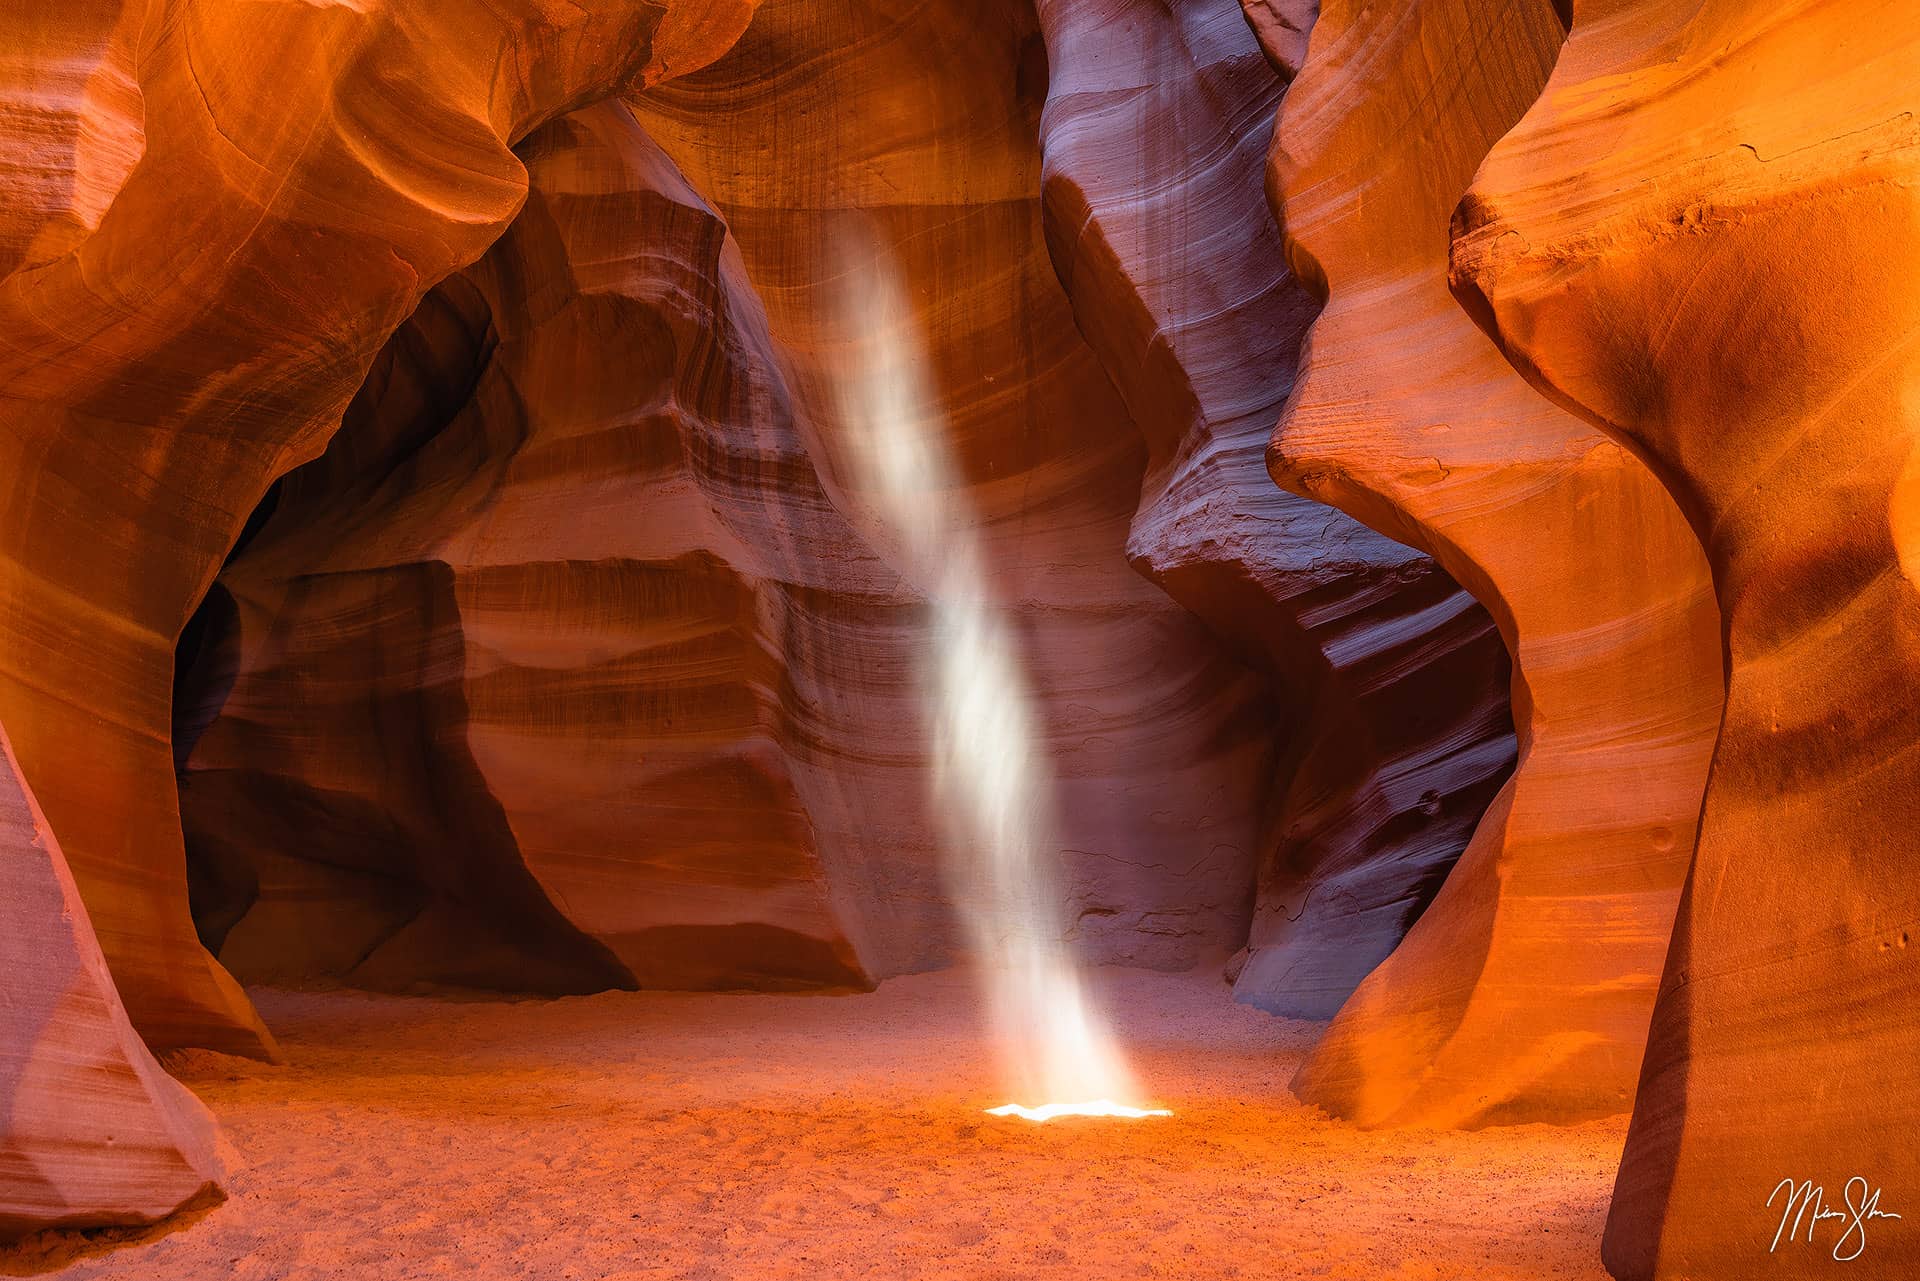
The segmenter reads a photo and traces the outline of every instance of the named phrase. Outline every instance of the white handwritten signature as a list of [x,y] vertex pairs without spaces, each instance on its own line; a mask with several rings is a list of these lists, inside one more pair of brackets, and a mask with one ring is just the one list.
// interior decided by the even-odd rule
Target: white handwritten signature
[[1786,1177],[1777,1184],[1766,1203],[1771,1208],[1782,1193],[1786,1194],[1781,1217],[1769,1253],[1777,1249],[1783,1238],[1790,1243],[1800,1237],[1803,1225],[1806,1244],[1813,1244],[1816,1226],[1827,1220],[1844,1220],[1845,1225],[1832,1250],[1832,1259],[1844,1262],[1858,1258],[1866,1246],[1866,1224],[1874,1219],[1899,1220],[1902,1215],[1878,1209],[1882,1189],[1872,1187],[1864,1177],[1854,1176],[1843,1187],[1843,1209],[1828,1208],[1825,1203],[1823,1186]]

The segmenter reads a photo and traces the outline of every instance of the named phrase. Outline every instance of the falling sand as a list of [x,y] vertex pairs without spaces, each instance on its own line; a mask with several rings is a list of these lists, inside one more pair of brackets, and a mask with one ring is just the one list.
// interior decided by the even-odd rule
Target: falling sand
[[1625,1121],[1565,1128],[1528,1126],[1467,1132],[1359,1132],[1298,1103],[1285,1084],[1324,1025],[1284,1020],[1233,1003],[1216,974],[1164,975],[1106,970],[1093,977],[1141,1076],[1176,1115],[1130,1123],[1062,1118],[1043,1125],[982,1115],[1001,1090],[1000,1064],[981,1036],[978,986],[958,971],[893,979],[869,996],[616,993],[546,1002],[486,1003],[341,992],[254,992],[290,1059],[282,1068],[196,1053],[171,1062],[218,1116],[240,1154],[227,1201],[176,1232],[44,1237],[0,1258],[0,1275],[51,1267],[59,1277],[167,1281],[407,1281],[412,1278],[550,1281],[1094,1278],[1600,1279],[1598,1243]]

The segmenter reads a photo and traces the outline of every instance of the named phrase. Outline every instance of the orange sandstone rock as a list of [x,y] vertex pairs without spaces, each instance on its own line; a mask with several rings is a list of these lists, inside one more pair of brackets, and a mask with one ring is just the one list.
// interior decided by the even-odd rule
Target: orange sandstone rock
[[[1013,5],[979,37],[972,16],[937,4],[897,12],[789,4],[768,7],[735,56],[636,107],[743,233],[742,271],[724,224],[643,135],[595,110],[523,146],[536,191],[510,235],[476,268],[439,290],[390,347],[327,457],[289,481],[258,537],[221,577],[239,654],[205,653],[209,709],[180,727],[195,742],[184,785],[196,864],[231,895],[213,914],[224,957],[250,976],[326,972],[381,986],[424,978],[567,989],[608,981],[589,966],[538,974],[536,939],[504,940],[510,905],[550,903],[560,920],[608,950],[622,981],[689,986],[853,983],[949,960],[955,948],[928,800],[914,656],[928,642],[914,571],[893,561],[838,460],[849,334],[838,330],[832,249],[861,193],[824,204],[809,188],[863,180],[861,92],[925,96],[928,108],[881,157],[904,203],[874,206],[873,244],[903,263],[937,370],[941,405],[995,569],[1026,634],[1061,790],[1071,901],[1092,956],[1177,967],[1244,940],[1257,832],[1275,772],[1277,715],[1260,678],[1126,562],[1145,449],[1073,323],[1040,240],[1036,126],[1045,57],[1031,19]],[[943,168],[945,147],[979,149],[965,175]],[[784,145],[740,149],[753,129]],[[490,883],[469,875],[475,858],[499,870]],[[520,865],[540,890],[513,890]]]
[[1470,1125],[1605,1115],[1629,1108],[1721,705],[1715,614],[1703,556],[1681,514],[1644,465],[1589,426],[1544,400],[1510,369],[1447,291],[1448,216],[1484,153],[1540,91],[1563,35],[1549,4],[1419,0],[1367,4],[1328,0],[1281,116],[1270,178],[1295,268],[1328,296],[1269,454],[1275,478],[1430,553],[1489,607],[1514,658],[1513,704],[1520,763],[1436,899],[1396,952],[1357,989],[1294,1082],[1302,1097],[1364,1124]]
[[718,53],[746,21],[752,3],[502,2],[398,0],[350,5],[194,0],[13,7],[0,21],[6,103],[24,127],[0,131],[0,178],[22,185],[0,228],[0,443],[0,707],[26,775],[59,831],[132,1019],[151,1042],[270,1054],[271,1042],[242,993],[201,948],[190,922],[168,741],[169,681],[175,638],[269,481],[319,451],[382,343],[438,280],[477,257],[519,210],[526,179],[508,144],[552,115],[700,64]]
[[228,908],[220,958],[248,979],[330,974],[375,987],[434,980],[510,989],[581,991],[614,985],[763,988],[866,985],[852,922],[882,919],[886,891],[907,899],[910,869],[871,879],[865,869],[897,857],[902,819],[924,818],[907,645],[917,638],[918,603],[841,519],[813,474],[757,300],[726,227],[617,102],[556,120],[520,145],[531,185],[527,207],[482,261],[441,285],[387,347],[325,456],[284,481],[260,530],[218,579],[235,608],[201,667],[215,680],[226,648],[236,673],[192,751],[182,789],[190,855],[252,876]]
[[[759,279],[808,278],[807,305],[787,312],[802,353],[775,347],[725,226],[632,122],[592,109],[522,145],[534,192],[515,226],[478,267],[443,285],[386,349],[326,457],[288,480],[261,530],[220,577],[175,724],[201,923],[223,960],[255,979],[325,972],[379,986],[427,978],[547,991],[636,982],[674,986],[840,984],[945,960],[949,947],[912,682],[918,594],[821,485],[816,456],[832,462],[847,352],[826,323],[833,216],[779,189],[743,214],[763,227]],[[1163,23],[1154,66],[1194,142],[1180,200],[1131,214],[1124,185],[1099,189],[1103,215],[1129,250],[1068,280],[1079,318],[1146,430],[1149,498],[1136,514],[1138,442],[1070,330],[1036,327],[1070,358],[1070,379],[949,375],[946,413],[977,422],[976,471],[1033,454],[1008,408],[1041,397],[1067,415],[1097,413],[1028,464],[1049,488],[979,504],[1006,508],[993,535],[1003,570],[1059,561],[1022,606],[1056,668],[1083,649],[1166,670],[1119,688],[1043,685],[1054,733],[1105,795],[1136,793],[1169,827],[1118,826],[1112,801],[1065,806],[1084,932],[1100,955],[1179,965],[1241,939],[1253,858],[1265,885],[1242,991],[1265,1005],[1327,1015],[1428,899],[1509,761],[1491,622],[1429,560],[1273,487],[1259,461],[1291,365],[1270,363],[1271,335],[1296,340],[1310,313],[1287,281],[1258,178],[1278,83],[1230,3],[1185,14],[1191,40],[1212,51],[1206,87],[1236,106],[1230,119],[1209,106]],[[951,44],[983,64],[959,70],[996,84],[993,58],[1013,69],[1014,101],[974,106],[960,92],[888,158],[917,176],[914,148],[1008,130],[974,175],[1007,171],[1007,199],[1033,174],[1032,102],[1045,54],[1016,10],[1002,34],[968,42],[939,5],[882,20],[853,6],[826,15],[885,36],[840,77],[896,77]],[[923,272],[982,272],[948,343],[996,324],[1003,255],[1032,273],[1038,261],[1030,209],[1003,251],[906,240]],[[760,84],[733,61],[639,105],[669,139],[710,165],[691,130],[739,129],[743,108],[706,82]],[[1153,249],[1189,232],[1185,210],[1219,219],[1196,269],[1220,279],[1218,294],[1144,278]],[[1061,157],[1122,178],[1101,140],[1129,143],[1139,112],[1053,115],[1071,137]],[[762,126],[811,139],[851,130],[840,94],[779,98]],[[800,6],[768,11],[739,57],[811,38]],[[1095,11],[1049,15],[1050,33],[1098,74]],[[1163,363],[1137,378],[1135,316],[1180,334]],[[1126,571],[1126,558],[1203,616],[1228,642],[1224,650]],[[761,180],[796,185],[834,176],[835,153],[802,155]],[[1072,575],[1147,607],[1150,630],[1083,596]],[[1150,759],[1155,734],[1195,744],[1183,776]],[[1051,280],[1024,279],[1035,315],[1060,315]],[[1197,715],[1151,681],[1203,682]],[[1080,186],[1056,168],[1052,188],[1078,223]],[[1312,710],[1295,726],[1264,710],[1277,696]],[[1076,510],[1105,512],[1098,538],[1076,527]],[[687,99],[699,108],[666,118],[657,99]]]
[[45,263],[67,251],[97,227],[111,200],[145,150],[144,109],[134,69],[143,4],[79,3],[54,6],[17,6],[0,21],[0,192],[0,279],[19,266]]
[[23,780],[5,733],[0,730],[0,972],[5,974],[5,1000],[0,1003],[0,1240],[43,1228],[146,1224],[164,1217],[191,1200],[214,1193],[224,1173],[215,1124],[205,1108],[159,1066],[130,1025],[52,829]]
[[1147,468],[1127,545],[1133,566],[1198,615],[1268,679],[1280,701],[1288,750],[1272,785],[1273,804],[1258,834],[1260,883],[1247,957],[1234,978],[1239,998],[1287,1015],[1329,1018],[1427,904],[1513,762],[1504,698],[1505,653],[1489,617],[1430,560],[1331,509],[1276,488],[1263,465],[1268,434],[1292,383],[1296,349],[1317,308],[1289,275],[1261,179],[1283,81],[1262,59],[1234,0],[1190,0],[1174,6],[1125,0],[1049,0],[1038,7],[1049,55],[1049,93],[1041,127],[1046,230],[1053,259],[1081,330],[1113,379],[1148,444]]
[[[1535,385],[1650,460],[1692,521],[1709,553],[1729,663],[1726,715],[1702,814],[1699,846],[1663,980],[1604,1250],[1619,1278],[1909,1277],[1920,1254],[1920,1224],[1908,1199],[1920,1185],[1920,979],[1914,833],[1920,818],[1919,711],[1912,696],[1920,621],[1913,482],[1920,364],[1920,10],[1907,3],[1841,0],[1795,5],[1710,0],[1682,6],[1617,1],[1577,5],[1572,37],[1544,95],[1484,163],[1458,215],[1454,286]],[[1854,1175],[1886,1190],[1880,1208],[1909,1217],[1868,1223],[1857,1259],[1834,1262],[1848,1218],[1769,1251],[1784,1196],[1764,1205],[1782,1178],[1822,1184],[1833,1209]]]
[[[768,0],[736,48],[713,66],[636,98],[639,119],[730,225],[768,314],[823,481],[869,544],[887,545],[845,454],[851,443],[839,403],[851,333],[840,316],[834,249],[850,231],[897,264],[911,311],[908,346],[925,349],[934,406],[980,522],[987,572],[1020,629],[1046,750],[1058,775],[1064,876],[1085,954],[1100,959],[1175,968],[1233,948],[1245,938],[1257,839],[1274,778],[1280,713],[1265,682],[1196,618],[1134,572],[1127,547],[1149,449],[1075,322],[1043,241],[1039,125],[1049,79],[1046,46],[1029,4],[1013,1]],[[875,934],[874,973],[890,973],[927,955],[925,940],[890,930]]]

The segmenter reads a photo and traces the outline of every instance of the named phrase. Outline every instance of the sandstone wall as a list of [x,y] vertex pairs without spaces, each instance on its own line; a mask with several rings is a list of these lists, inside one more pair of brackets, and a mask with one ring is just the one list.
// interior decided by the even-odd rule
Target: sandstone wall
[[1486,152],[1541,90],[1564,33],[1551,5],[1435,0],[1361,4],[1327,0],[1283,113],[1270,176],[1292,263],[1330,300],[1308,335],[1306,361],[1271,442],[1274,477],[1297,492],[1330,502],[1431,553],[1490,608],[1511,651],[1520,762],[1422,922],[1347,1003],[1294,1085],[1302,1096],[1363,1123],[1471,1124],[1612,1114],[1629,1109],[1657,978],[1687,862],[1722,698],[1715,612],[1703,556],[1678,509],[1642,462],[1526,385],[1447,292],[1449,215]]
[[0,252],[0,484],[0,709],[25,773],[60,837],[133,1021],[150,1042],[271,1054],[271,1040],[235,983],[202,949],[191,923],[169,742],[174,641],[272,478],[319,452],[382,344],[436,282],[478,257],[514,217],[525,194],[525,173],[508,145],[550,116],[698,65],[728,46],[751,5],[586,3],[567,6],[398,0],[366,6],[166,0],[74,5],[12,7],[0,22],[17,128],[0,133],[0,170],[10,189]]
[[1700,822],[1700,843],[1663,978],[1605,1247],[1616,1277],[1910,1276],[1917,1246],[1903,1222],[1875,1219],[1857,1259],[1830,1258],[1846,1222],[1768,1254],[1778,1212],[1759,1209],[1784,1177],[1826,1185],[1832,1207],[1856,1174],[1892,1194],[1920,1178],[1911,1142],[1920,1095],[1913,924],[1920,915],[1912,836],[1920,793],[1914,762],[1913,638],[1919,619],[1912,510],[1920,316],[1920,135],[1915,132],[1920,15],[1911,5],[1845,0],[1794,6],[1712,0],[1678,7],[1617,2],[1575,5],[1573,36],[1543,96],[1486,160],[1461,208],[1452,255],[1455,289],[1535,386],[1649,460],[1707,548],[1729,664],[1726,712]]
[[237,669],[188,759],[182,791],[190,855],[216,898],[217,865],[240,869],[220,958],[248,980],[329,974],[380,987],[430,980],[518,990],[592,990],[609,985],[759,987],[866,985],[857,927],[940,899],[929,858],[876,887],[852,870],[896,856],[924,823],[909,647],[922,625],[916,601],[838,515],[808,461],[759,304],[726,228],[618,103],[603,103],[543,127],[519,147],[531,184],[527,207],[481,261],[440,285],[387,346],[324,457],[285,478],[260,529],[218,579],[236,606],[221,642]]
[[1298,348],[1318,306],[1289,273],[1262,177],[1285,80],[1262,58],[1244,16],[1231,0],[1166,4],[1055,0],[1038,6],[1049,55],[1049,96],[1041,123],[1043,210],[1049,249],[1079,325],[1143,433],[1149,458],[1126,549],[1133,566],[1207,623],[1279,692],[1287,742],[1259,834],[1259,891],[1246,954],[1235,976],[1240,998],[1282,1014],[1329,1018],[1427,905],[1513,762],[1504,698],[1504,650],[1488,615],[1429,559],[1334,510],[1277,488],[1263,464],[1268,435],[1294,382]]

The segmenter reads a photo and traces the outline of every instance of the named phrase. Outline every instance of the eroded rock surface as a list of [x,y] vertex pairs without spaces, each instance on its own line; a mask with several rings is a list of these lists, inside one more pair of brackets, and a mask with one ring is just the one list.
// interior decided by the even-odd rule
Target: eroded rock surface
[[0,1241],[42,1228],[149,1224],[189,1202],[214,1195],[224,1172],[214,1120],[204,1107],[158,1065],[128,1021],[58,842],[22,776],[4,731],[0,731],[0,973],[5,974],[5,1000],[0,1002]]
[[[928,640],[912,573],[893,562],[840,462],[848,337],[838,331],[833,258],[846,235],[900,264],[917,305],[910,342],[929,345],[942,414],[1001,586],[1020,620],[1057,771],[1075,929],[1091,957],[1173,967],[1228,951],[1244,940],[1259,827],[1273,783],[1281,719],[1260,676],[1128,566],[1125,543],[1146,453],[1124,407],[1075,330],[1039,237],[1037,117],[1046,59],[1030,15],[1011,4],[979,33],[972,12],[804,3],[767,8],[735,54],[683,87],[636,103],[642,121],[680,156],[701,195],[630,121],[523,147],[536,195],[487,262],[436,292],[384,356],[327,457],[291,480],[208,604],[238,635],[239,657],[202,647],[213,692],[187,768],[188,821],[222,955],[256,977],[318,971],[384,986],[424,978],[565,989],[605,982],[591,948],[561,975],[527,968],[549,945],[528,937],[501,951],[523,865],[558,914],[639,982],[689,986],[856,982],[950,960],[955,941],[930,813],[913,656]],[[977,152],[965,175],[939,159],[956,142]],[[742,230],[742,262],[704,194]],[[899,95],[896,120],[860,97]],[[906,133],[855,143],[887,120]]]
[[1436,899],[1399,948],[1355,992],[1294,1082],[1302,1097],[1363,1124],[1466,1125],[1607,1115],[1630,1107],[1658,974],[1688,858],[1721,700],[1716,618],[1703,556],[1680,512],[1643,463],[1524,384],[1447,292],[1448,217],[1483,154],[1539,93],[1561,41],[1562,25],[1550,4],[1441,0],[1363,3],[1328,0],[1280,120],[1271,179],[1295,268],[1329,295],[1271,447],[1274,477],[1431,553],[1490,608],[1514,657],[1513,705],[1521,760]]
[[1246,20],[1268,61],[1282,77],[1289,80],[1298,73],[1305,57],[1311,30],[1319,9],[1319,0],[1239,0]]
[[1920,631],[1914,484],[1920,320],[1920,11],[1908,4],[1850,0],[1794,5],[1709,0],[1681,7],[1619,1],[1577,5],[1572,36],[1544,96],[1488,157],[1463,205],[1453,253],[1456,286],[1521,369],[1546,392],[1647,457],[1669,485],[1708,549],[1730,663],[1725,721],[1701,818],[1699,847],[1663,979],[1605,1245],[1607,1265],[1618,1277],[1910,1276],[1920,1245],[1912,1219],[1872,1221],[1857,1259],[1833,1261],[1844,1221],[1768,1253],[1778,1211],[1760,1208],[1782,1178],[1812,1180],[1834,1205],[1851,1176],[1892,1191],[1920,1185],[1912,1134],[1920,1123],[1920,972],[1912,939],[1920,912],[1913,837],[1920,814],[1914,638]]
[[[854,982],[947,959],[950,925],[925,795],[911,656],[924,641],[917,590],[864,520],[858,485],[836,474],[849,335],[834,331],[833,254],[849,233],[906,267],[974,504],[1030,636],[1051,748],[1064,760],[1069,876],[1083,939],[1098,958],[1178,966],[1242,942],[1255,860],[1263,882],[1242,993],[1272,1009],[1328,1015],[1429,899],[1510,759],[1492,624],[1428,559],[1272,486],[1259,457],[1312,305],[1287,279],[1259,176],[1279,84],[1231,3],[1167,13],[1050,10],[1044,17],[1066,56],[1050,78],[1041,30],[1014,4],[978,33],[950,6],[775,5],[713,70],[636,108],[748,234],[742,262],[719,218],[643,132],[596,109],[523,145],[534,196],[487,261],[433,292],[382,355],[327,456],[284,484],[201,611],[175,721],[201,927],[241,973],[261,979],[322,972],[382,986],[432,979],[563,991],[621,982],[695,986]],[[1105,371],[1077,339],[1039,249],[1037,92],[1062,84],[1051,119],[1054,257]],[[1169,196],[1142,200],[1155,177],[1112,163],[1147,125],[1191,141]],[[1115,74],[1158,86],[1125,111],[1104,111]],[[934,158],[958,139],[979,153],[960,185]],[[754,170],[734,162],[745,129],[777,141]],[[1213,636],[1128,571],[1129,561],[1209,623]],[[905,131],[868,156],[863,130],[890,119]],[[844,49],[815,47],[831,29],[863,34]],[[1169,276],[1167,245],[1191,256]]]
[[907,649],[921,623],[916,601],[836,513],[807,459],[759,306],[725,226],[616,102],[550,124],[519,147],[532,184],[527,208],[481,262],[441,285],[387,347],[325,456],[284,481],[260,530],[218,580],[233,606],[227,632],[200,662],[231,647],[237,673],[193,750],[182,786],[190,853],[210,882],[227,865],[243,880],[220,957],[245,978],[335,975],[376,987],[428,979],[510,989],[581,991],[613,985],[770,988],[867,984],[850,923],[883,916],[870,884],[828,875],[836,856],[881,862],[923,818]]
[[1268,434],[1292,385],[1297,349],[1317,305],[1289,275],[1262,179],[1283,81],[1261,57],[1234,0],[1164,3],[1052,0],[1039,6],[1051,74],[1041,129],[1045,223],[1052,257],[1081,328],[1147,440],[1147,466],[1126,547],[1133,566],[1200,617],[1269,680],[1279,699],[1286,745],[1260,832],[1259,897],[1236,994],[1280,1014],[1326,1018],[1395,945],[1438,887],[1513,760],[1504,699],[1504,651],[1489,617],[1431,561],[1334,510],[1276,488],[1263,463]]
[[[565,6],[401,0],[362,4],[128,2],[12,7],[0,23],[11,128],[0,132],[0,172],[10,184],[0,241],[0,486],[0,707],[25,773],[59,832],[132,1019],[150,1042],[271,1054],[271,1042],[241,991],[198,943],[190,917],[168,738],[174,640],[272,478],[319,452],[380,347],[437,281],[476,258],[518,212],[526,177],[508,144],[553,114],[698,66],[726,47],[750,14],[748,1],[665,5],[596,0]],[[57,72],[40,80],[41,54]]]
[[[1194,617],[1133,570],[1127,547],[1149,448],[1075,322],[1043,241],[1039,128],[1049,80],[1047,49],[1029,4],[772,0],[726,59],[635,100],[641,122],[727,220],[766,308],[824,479],[868,542],[885,547],[847,453],[851,442],[839,402],[850,333],[837,299],[836,252],[848,239],[896,265],[911,314],[907,346],[924,349],[936,413],[978,518],[988,572],[1020,629],[1046,751],[1058,776],[1064,870],[1084,954],[1099,960],[1179,967],[1244,941],[1257,846],[1279,752],[1282,714],[1267,683]],[[878,973],[926,958],[926,941],[897,934],[875,954]]]

